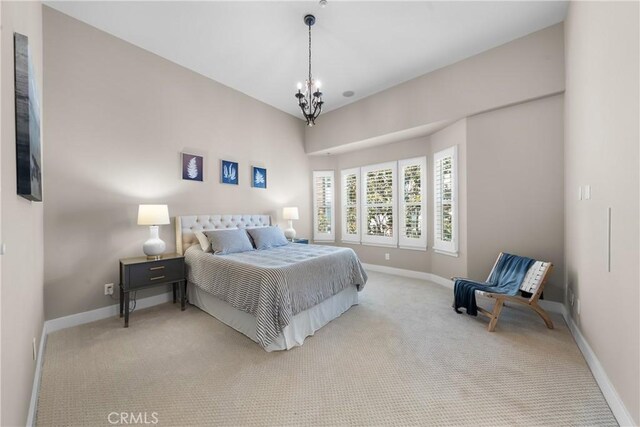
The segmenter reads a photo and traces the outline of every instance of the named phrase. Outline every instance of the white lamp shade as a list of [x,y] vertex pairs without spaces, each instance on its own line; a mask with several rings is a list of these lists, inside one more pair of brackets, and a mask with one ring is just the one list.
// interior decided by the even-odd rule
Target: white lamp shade
[[163,225],[170,224],[168,209],[168,205],[156,205],[140,204],[138,212],[138,225]]
[[284,208],[283,209],[283,219],[290,220],[297,220],[299,219],[299,215],[298,208],[296,207],[286,207]]

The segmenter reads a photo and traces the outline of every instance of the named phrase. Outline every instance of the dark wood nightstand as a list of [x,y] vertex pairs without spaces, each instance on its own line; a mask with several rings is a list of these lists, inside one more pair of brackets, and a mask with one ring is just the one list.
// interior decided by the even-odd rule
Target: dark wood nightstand
[[184,256],[177,254],[162,255],[160,259],[152,260],[142,257],[128,258],[120,260],[120,317],[124,317],[124,328],[128,327],[129,315],[129,292],[156,286],[171,284],[173,288],[173,302],[176,303],[176,291],[178,292],[181,305],[181,310],[185,310],[186,296],[186,281]]
[[308,239],[300,238],[295,238],[291,240],[292,243],[307,244],[309,244],[309,240]]

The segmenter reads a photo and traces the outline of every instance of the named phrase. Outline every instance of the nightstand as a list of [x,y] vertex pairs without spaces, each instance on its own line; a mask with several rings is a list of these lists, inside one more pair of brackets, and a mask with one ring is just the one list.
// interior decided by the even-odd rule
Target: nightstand
[[309,244],[309,240],[308,239],[300,238],[295,238],[291,240],[292,243],[307,244]]
[[129,296],[130,292],[152,287],[171,284],[173,288],[173,302],[176,303],[176,290],[179,295],[181,306],[181,310],[185,310],[186,294],[186,284],[184,256],[177,254],[165,254],[159,259],[155,260],[151,260],[146,257],[140,257],[120,259],[120,317],[124,317],[124,328],[128,327],[129,315]]

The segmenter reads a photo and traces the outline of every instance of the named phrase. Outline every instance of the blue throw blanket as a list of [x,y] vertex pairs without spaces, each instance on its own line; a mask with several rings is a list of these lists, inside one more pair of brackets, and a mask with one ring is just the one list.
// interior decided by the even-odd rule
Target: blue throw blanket
[[489,278],[489,281],[484,283],[472,281],[467,279],[456,279],[454,285],[454,311],[461,313],[457,308],[464,307],[469,315],[477,316],[477,308],[475,292],[477,290],[488,292],[504,294],[513,296],[517,294],[528,270],[535,261],[529,258],[503,253],[495,268]]

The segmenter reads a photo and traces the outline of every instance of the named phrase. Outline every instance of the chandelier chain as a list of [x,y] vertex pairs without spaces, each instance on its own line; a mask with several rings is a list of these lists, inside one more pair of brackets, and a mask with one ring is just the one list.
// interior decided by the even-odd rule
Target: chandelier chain
[[324,103],[322,100],[322,93],[319,86],[313,81],[312,68],[312,39],[311,28],[315,22],[315,17],[312,15],[306,15],[304,19],[305,24],[308,26],[308,68],[308,79],[305,85],[304,93],[302,90],[302,84],[300,83],[298,87],[298,92],[294,95],[298,100],[298,104],[309,127],[315,125],[315,120],[320,114]]
[[309,42],[309,84],[310,84],[312,79],[311,66],[312,62],[311,58],[312,54],[311,49],[312,49],[311,30],[311,25],[308,26]]

